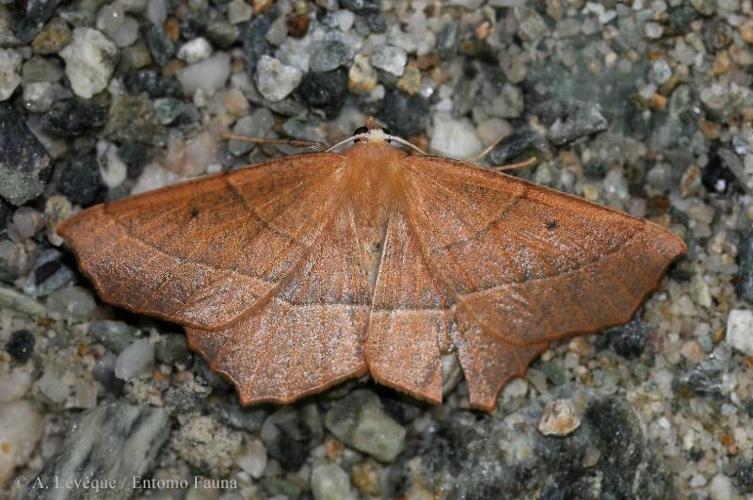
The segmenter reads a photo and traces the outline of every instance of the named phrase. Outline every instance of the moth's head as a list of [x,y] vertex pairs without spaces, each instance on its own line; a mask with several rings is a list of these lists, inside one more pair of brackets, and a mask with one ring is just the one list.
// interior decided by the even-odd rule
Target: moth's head
[[376,126],[371,127],[367,126],[356,128],[352,135],[352,139],[354,143],[364,142],[371,143],[389,143],[395,140],[396,136],[394,136],[386,129]]

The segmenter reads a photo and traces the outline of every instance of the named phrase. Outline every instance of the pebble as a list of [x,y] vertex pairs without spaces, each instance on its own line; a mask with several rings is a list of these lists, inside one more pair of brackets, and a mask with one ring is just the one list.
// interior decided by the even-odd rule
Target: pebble
[[746,309],[731,309],[728,314],[727,321],[725,341],[739,351],[749,356],[753,355],[753,311]]
[[536,130],[529,126],[526,126],[515,129],[502,140],[498,145],[494,147],[489,156],[490,162],[494,165],[502,165],[514,162],[524,154],[530,150],[536,150],[541,149],[540,146],[545,140]]
[[267,466],[268,460],[266,448],[261,440],[257,439],[252,439],[245,447],[237,461],[239,466],[254,479],[259,479],[262,475]]
[[193,95],[199,88],[208,94],[212,94],[225,86],[231,70],[229,53],[220,52],[202,61],[182,69],[177,75],[178,79],[182,86],[185,95]]
[[43,191],[46,185],[44,174],[48,169],[50,161],[47,151],[27,125],[25,120],[14,108],[10,103],[0,102],[0,176],[3,180],[0,184],[0,197],[15,205],[20,205],[40,195]]
[[148,338],[142,338],[133,342],[118,355],[114,372],[116,377],[123,380],[129,380],[136,377],[150,373],[154,363],[154,346]]
[[597,103],[579,103],[570,107],[565,118],[558,118],[552,125],[549,130],[549,138],[552,143],[559,146],[569,143],[578,138],[606,130],[608,123],[605,117],[602,115],[600,107]]
[[119,47],[127,47],[133,44],[138,38],[139,34],[138,23],[133,17],[126,15],[125,10],[121,2],[117,0],[102,7],[98,14],[96,22],[96,27],[106,35]]
[[[259,108],[249,115],[238,120],[233,127],[232,132],[237,135],[261,138],[266,137],[274,124],[274,115],[266,108]],[[228,143],[228,149],[234,156],[240,156],[249,152],[256,146],[252,143],[236,140],[230,140]]]
[[63,88],[58,83],[42,82],[33,82],[23,86],[23,104],[25,109],[33,113],[43,113],[48,111],[58,96],[64,92]]
[[13,49],[4,49],[0,48],[0,101],[4,101],[10,98],[22,80],[21,76],[18,73],[21,67],[21,55]]
[[35,344],[35,337],[31,331],[23,329],[12,332],[9,340],[5,345],[5,351],[17,362],[24,363],[30,359],[33,353]]
[[321,464],[314,467],[311,476],[311,484],[313,496],[317,500],[347,500],[351,499],[355,500],[356,496],[352,488],[348,474],[341,467],[333,463],[328,464]]
[[108,113],[108,107],[100,106],[90,100],[73,97],[57,100],[41,118],[41,124],[44,131],[54,136],[67,137],[78,137],[100,129],[107,123]]
[[72,203],[84,206],[88,206],[96,203],[102,201],[105,191],[97,160],[95,154],[88,154],[82,157],[72,159],[64,163],[58,184],[58,190],[67,197]]
[[111,106],[105,133],[109,140],[116,142],[138,142],[155,146],[164,146],[167,140],[167,131],[158,118],[154,108],[154,103],[145,95],[132,96],[125,94],[115,99]]
[[277,59],[266,55],[262,55],[258,62],[255,75],[255,81],[258,91],[264,98],[274,102],[279,101],[290,95],[301,82],[303,75],[300,69],[290,66],[285,65]]
[[720,473],[714,476],[710,482],[708,489],[709,495],[711,500],[735,500],[736,496],[734,490],[731,479]]
[[27,2],[17,10],[18,16],[12,26],[13,31],[18,38],[23,43],[28,43],[33,39],[43,26],[45,22],[57,12],[57,8],[62,0],[35,0],[37,1]]
[[164,66],[172,59],[176,52],[175,45],[168,36],[164,28],[160,25],[154,25],[146,31],[145,40],[147,46],[154,61],[160,66]]
[[397,77],[402,76],[407,62],[407,54],[402,48],[391,45],[379,45],[370,56],[370,62],[373,67],[377,68]]
[[165,21],[167,17],[167,4],[166,0],[149,0],[147,4],[146,10],[146,14],[147,18],[152,24],[157,25],[162,25]]
[[44,469],[38,474],[38,480],[43,484],[65,483],[75,481],[94,485],[109,481],[122,486],[117,491],[122,498],[129,498],[133,493],[133,481],[123,482],[123,478],[148,478],[160,450],[170,434],[170,421],[166,410],[145,405],[133,405],[121,400],[105,403],[83,413],[69,431],[53,456],[46,461]]
[[297,411],[290,407],[284,407],[276,411],[267,417],[262,426],[260,435],[270,457],[275,458],[286,471],[298,471],[306,461],[312,449],[323,440],[323,432],[320,414],[315,404],[306,404]]
[[377,73],[369,62],[369,57],[361,53],[354,56],[354,62],[350,67],[348,73],[348,88],[352,93],[366,95],[370,93],[377,85]]
[[165,334],[160,336],[155,348],[155,356],[156,360],[167,365],[180,364],[186,364],[192,357],[187,345],[186,336],[182,334]]
[[48,296],[46,306],[49,312],[80,319],[88,319],[95,311],[97,307],[96,302],[90,290],[77,286],[72,286],[59,290],[57,290]]
[[0,485],[5,485],[11,477],[15,469],[26,464],[43,432],[44,419],[29,401],[19,400],[0,405],[0,422],[4,422],[0,427]]
[[378,12],[380,2],[377,0],[340,0],[339,4],[341,7],[362,15],[367,14],[373,14]]
[[189,64],[195,64],[209,57],[212,53],[212,47],[206,39],[202,37],[198,37],[183,44],[177,52],[177,57]]
[[8,372],[4,372],[0,373],[0,403],[8,403],[23,398],[28,392],[32,384],[32,375],[22,367],[18,367]]
[[269,44],[266,39],[266,35],[272,23],[267,16],[257,16],[250,21],[242,30],[240,34],[240,38],[246,60],[246,70],[252,75],[259,75],[256,68],[260,58],[269,52],[270,48]]
[[383,121],[391,132],[404,138],[407,138],[424,130],[426,127],[428,119],[428,104],[420,95],[412,96],[399,91],[391,90],[386,93],[381,108],[377,115],[379,119]]
[[353,59],[354,55],[353,49],[343,42],[335,40],[321,42],[313,46],[309,66],[310,70],[314,72],[326,72],[331,71],[349,63]]
[[60,51],[60,55],[65,61],[65,71],[75,95],[89,99],[95,94],[105,89],[114,70],[114,64],[117,59],[117,48],[108,38],[99,31],[89,28],[76,28],[73,32],[73,37],[70,44]]
[[173,432],[171,447],[181,458],[200,471],[211,472],[212,476],[225,477],[233,466],[242,449],[242,435],[238,432],[233,431],[222,425],[210,416],[200,415],[196,413],[179,416],[180,427],[177,432]]
[[384,412],[378,396],[369,390],[356,390],[337,401],[327,413],[324,420],[325,426],[334,436],[356,449],[370,455],[383,462],[392,462],[403,449],[406,432],[404,428]]
[[523,113],[524,105],[523,93],[518,87],[508,83],[504,85],[498,95],[492,99],[491,103],[486,111],[491,115],[501,118],[514,118],[519,117]]
[[538,422],[538,430],[543,434],[549,436],[565,436],[573,432],[580,426],[581,422],[580,418],[576,413],[575,407],[573,401],[569,399],[558,399],[547,403],[542,413]]
[[44,369],[42,376],[35,382],[36,387],[46,402],[56,405],[63,405],[71,394],[72,390],[71,383],[72,381],[70,376],[66,377],[64,369],[60,366],[56,364],[48,364]]
[[334,119],[339,113],[342,107],[345,103],[345,98],[347,93],[348,77],[346,68],[340,68],[336,70],[322,73],[310,72],[304,76],[298,88],[298,91],[304,100],[309,106],[320,109],[324,112],[327,118]]
[[238,24],[243,23],[251,19],[253,12],[252,7],[244,0],[232,0],[228,5],[228,21],[232,24]]
[[482,144],[476,134],[475,128],[468,118],[454,119],[451,115],[444,113],[436,113],[433,118],[433,131],[430,146],[433,150],[438,152],[442,156],[460,159],[468,159],[479,153],[482,148]]
[[130,325],[121,321],[111,320],[96,320],[89,323],[88,333],[93,339],[101,344],[110,351],[116,354],[119,354],[135,341],[137,329]]
[[753,304],[753,230],[747,229],[740,234],[740,241],[738,245],[738,259],[739,263],[738,276],[739,278],[736,290],[739,297],[748,302]]

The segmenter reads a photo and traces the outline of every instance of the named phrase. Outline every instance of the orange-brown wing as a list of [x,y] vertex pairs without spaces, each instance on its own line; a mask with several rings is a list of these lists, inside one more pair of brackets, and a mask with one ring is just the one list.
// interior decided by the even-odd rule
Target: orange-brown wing
[[680,239],[658,225],[508,176],[455,161],[423,157],[410,157],[405,164],[409,193],[404,211],[432,274],[451,292],[457,331],[453,339],[469,388],[471,403],[478,408],[493,409],[500,390],[510,378],[523,375],[529,363],[553,341],[574,333],[594,332],[629,320],[648,293],[655,289],[668,265],[685,252],[686,247]]
[[233,323],[211,330],[187,328],[189,344],[206,358],[210,366],[234,381],[242,404],[264,402],[289,403],[305,395],[321,391],[347,378],[363,375],[366,370],[362,348],[362,337],[369,317],[370,301],[367,274],[363,266],[352,205],[342,201],[344,197],[335,195],[335,209],[322,215],[324,227],[303,260],[280,284],[276,292],[256,304]]
[[420,243],[410,228],[404,212],[393,210],[389,217],[382,255],[375,285],[368,330],[365,341],[365,355],[371,376],[379,382],[409,393],[415,397],[438,403],[442,400],[442,383],[440,361],[440,353],[447,350],[452,319],[450,298],[422,255]]
[[337,201],[331,194],[333,174],[344,161],[338,154],[318,153],[282,158],[230,173],[207,177],[126,199],[93,207],[73,217],[60,226],[59,232],[74,249],[82,269],[92,280],[103,299],[137,312],[153,315],[201,329],[211,329],[229,322],[276,290],[319,238],[328,217],[335,210]]

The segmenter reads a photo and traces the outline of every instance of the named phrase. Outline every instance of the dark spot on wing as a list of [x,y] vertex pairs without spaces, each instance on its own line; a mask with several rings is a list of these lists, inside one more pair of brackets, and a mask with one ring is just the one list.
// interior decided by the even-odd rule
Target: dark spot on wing
[[547,230],[551,231],[555,230],[558,226],[558,224],[556,220],[550,220],[545,223],[545,226]]
[[192,207],[191,212],[191,218],[194,219],[198,217],[200,213],[200,210],[196,207]]

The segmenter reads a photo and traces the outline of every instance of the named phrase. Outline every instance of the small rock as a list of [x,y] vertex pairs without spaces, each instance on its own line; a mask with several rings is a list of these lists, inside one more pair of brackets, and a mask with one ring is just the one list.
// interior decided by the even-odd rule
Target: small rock
[[486,111],[491,115],[501,118],[517,118],[523,113],[524,107],[524,100],[522,91],[517,86],[507,83],[502,88],[498,95],[494,97],[489,107]]
[[66,61],[66,73],[74,93],[83,98],[90,98],[95,94],[105,89],[114,70],[114,65],[116,61],[117,47],[99,31],[89,28],[76,28],[73,32],[73,39],[69,45],[60,51],[60,56]]
[[266,55],[262,55],[259,60],[256,69],[255,80],[258,91],[264,98],[274,102],[282,100],[290,94],[300,83],[303,75],[300,69],[282,64],[278,59]]
[[581,422],[579,417],[576,413],[572,400],[568,399],[558,399],[547,403],[542,413],[538,423],[538,429],[543,435],[565,436],[573,432],[579,427]]
[[139,31],[138,22],[133,18],[125,14],[125,10],[121,2],[117,0],[102,7],[97,15],[96,28],[102,31],[119,47],[126,47],[132,45],[137,39],[139,35]]
[[334,70],[341,66],[345,65],[353,59],[354,55],[353,49],[341,41],[333,40],[318,43],[312,49],[312,55],[310,61],[310,70],[314,72],[326,72]]
[[319,412],[315,404],[307,404],[297,411],[293,408],[284,407],[276,411],[265,419],[261,431],[261,438],[266,446],[269,456],[279,461],[283,469],[290,471],[299,470],[308,457],[311,450],[320,443],[323,437],[323,431]]
[[647,334],[645,326],[638,316],[625,325],[612,328],[597,337],[596,343],[599,348],[603,348],[609,345],[618,354],[627,359],[633,359],[639,357],[643,352],[647,343]]
[[380,69],[397,77],[402,76],[407,62],[407,54],[402,48],[391,45],[381,45],[370,55],[370,62],[373,67]]
[[352,65],[350,66],[348,74],[348,89],[355,94],[368,94],[377,86],[377,74],[370,64],[368,56],[361,54],[357,54]]
[[179,417],[181,426],[178,431],[173,433],[171,446],[180,457],[190,464],[206,474],[210,473],[220,476],[226,476],[235,463],[235,458],[239,455],[242,445],[242,435],[229,429],[210,417],[196,414],[190,414]]
[[735,485],[740,493],[747,494],[753,493],[753,461],[743,461],[738,464],[737,470],[735,474],[734,481]]
[[736,289],[738,296],[749,303],[753,303],[753,230],[748,229],[741,232],[740,237],[740,241],[738,247],[738,256],[739,268],[738,273],[739,281]]
[[65,74],[62,62],[57,58],[47,58],[39,56],[33,56],[23,63],[22,70],[22,77],[25,84],[37,82],[47,82],[54,83],[60,81]]
[[723,393],[722,381],[721,380],[723,370],[718,360],[713,358],[703,362],[679,376],[674,378],[671,385],[673,390],[686,397],[696,396],[703,397],[721,397]]
[[182,69],[177,76],[182,86],[185,95],[193,95],[197,90],[201,89],[208,94],[212,94],[224,87],[231,71],[229,54],[224,53],[218,53],[202,61]]
[[[123,488],[118,490],[118,497],[127,498],[133,495],[133,481],[123,482],[123,478],[148,478],[158,453],[170,434],[170,422],[167,412],[161,408],[154,408],[147,405],[132,405],[119,400],[98,406],[84,413],[60,445],[56,454],[47,460],[44,468],[37,478],[40,484],[53,484],[56,480],[64,483],[76,481],[87,484],[107,484],[111,481],[116,484],[123,484]],[[95,498],[103,493],[101,489],[97,495],[93,488],[87,498]]]
[[266,448],[263,443],[263,442],[258,439],[252,439],[246,446],[237,461],[239,466],[254,479],[259,479],[266,468],[268,462]]
[[652,39],[660,39],[663,34],[663,28],[661,24],[653,22],[647,22],[644,27],[644,32],[647,38]]
[[35,82],[24,85],[23,92],[23,104],[25,109],[34,113],[43,113],[49,110],[55,100],[56,96],[63,92],[62,88],[58,83],[42,82]]
[[334,463],[317,465],[313,470],[311,476],[311,484],[313,495],[316,500],[342,500],[355,499],[356,497],[351,487],[350,480],[347,473],[341,467]]
[[720,473],[714,476],[710,482],[708,489],[709,495],[711,500],[735,500],[734,489],[731,479]]
[[514,15],[518,23],[518,33],[523,41],[530,42],[535,40],[544,34],[548,29],[542,17],[537,13],[535,9],[528,7],[520,6],[513,9]]
[[[233,134],[250,137],[256,137],[261,138],[266,137],[267,133],[271,130],[274,124],[274,116],[267,108],[259,108],[248,116],[242,118],[237,121],[232,129]],[[249,152],[256,146],[252,143],[233,139],[228,142],[228,149],[230,153],[236,156],[240,156]]]
[[444,156],[461,159],[469,159],[481,151],[482,145],[475,132],[475,128],[468,118],[457,119],[453,119],[451,115],[443,113],[436,113],[433,118],[433,132],[430,147]]
[[198,37],[189,41],[182,45],[178,51],[177,56],[180,59],[190,64],[195,64],[209,57],[212,52],[212,47],[206,39],[202,37]]
[[56,249],[45,249],[36,257],[33,268],[30,272],[23,290],[27,295],[35,297],[43,297],[48,295],[54,291],[70,286],[75,283],[76,279],[75,275],[71,268],[63,263],[64,254]]
[[58,188],[60,192],[66,196],[72,203],[84,206],[88,206],[96,203],[102,201],[105,191],[100,172],[98,162],[94,154],[90,154],[79,158],[75,158],[62,164],[62,172],[59,179]]
[[118,97],[112,104],[105,132],[109,140],[116,142],[138,142],[155,146],[164,146],[167,140],[167,131],[164,126],[159,120],[154,109],[154,104],[146,95],[131,96],[126,94]]
[[63,316],[70,316],[82,319],[89,319],[96,309],[96,302],[90,291],[84,288],[77,286],[72,286],[54,292],[48,297],[46,305],[49,312],[59,314]]
[[490,162],[494,165],[504,165],[513,162],[526,152],[542,150],[545,140],[536,130],[529,126],[526,126],[515,129],[500,142],[491,152],[489,156]]
[[182,97],[182,90],[180,82],[175,78],[165,76],[154,70],[150,69],[132,72],[125,76],[124,81],[126,87],[131,94],[138,94],[145,91],[151,98],[168,97]]
[[0,48],[0,101],[4,101],[10,98],[17,86],[21,83],[22,79],[18,72],[21,67],[21,57],[19,53],[11,49],[4,49]]
[[155,355],[158,362],[170,365],[178,363],[184,364],[190,359],[191,355],[186,342],[186,336],[181,334],[166,334],[160,336],[160,339],[156,346]]
[[20,363],[24,363],[30,359],[34,349],[35,343],[35,337],[29,330],[22,329],[13,332],[5,345],[5,349],[11,356],[14,360]]
[[566,117],[557,119],[552,125],[549,130],[549,139],[556,145],[561,146],[578,138],[602,131],[606,130],[608,125],[606,118],[601,113],[600,106],[595,103],[579,103],[572,106],[568,111]]
[[160,66],[165,66],[173,57],[176,51],[174,43],[170,39],[164,29],[161,25],[153,25],[146,33],[145,40],[151,54],[155,62]]
[[43,433],[44,419],[28,401],[20,400],[0,405],[0,420],[3,424],[0,428],[0,485],[5,485],[11,477],[15,468],[24,465],[31,455],[39,439]]
[[45,187],[45,181],[42,180],[44,172],[48,168],[50,159],[44,147],[28,127],[24,118],[18,114],[10,103],[2,102],[0,106],[0,180],[0,197],[15,205],[20,205],[40,195]]
[[73,37],[67,23],[61,17],[53,17],[44,27],[34,39],[31,43],[31,47],[35,54],[45,55],[56,54],[61,51],[64,47],[70,43]]
[[162,25],[165,21],[167,17],[167,5],[166,0],[148,0],[146,8],[146,17],[152,24],[157,25]]
[[338,115],[344,104],[347,93],[348,77],[346,68],[340,68],[333,71],[319,73],[313,72],[309,72],[303,78],[298,88],[298,91],[308,105],[312,107],[321,109],[329,119],[333,119]]
[[356,449],[370,455],[383,462],[392,462],[403,449],[406,430],[385,413],[377,395],[368,390],[356,390],[336,402],[326,415],[324,420],[326,428],[336,437]]
[[65,369],[55,364],[49,364],[45,367],[43,375],[36,381],[36,387],[44,398],[49,402],[56,405],[61,405],[66,402],[72,391],[70,376],[66,377]]
[[14,33],[22,43],[28,43],[34,38],[43,26],[46,21],[56,13],[60,0],[37,0],[27,2],[18,8],[19,18],[13,23],[12,28]]
[[371,14],[379,12],[380,6],[379,0],[340,0],[340,6],[345,9],[355,12],[357,14]]
[[257,16],[251,20],[241,32],[240,37],[246,61],[246,69],[249,74],[253,75],[257,73],[257,65],[261,57],[269,52],[270,48],[266,38],[267,33],[271,25],[271,21],[265,16]]
[[0,373],[0,403],[4,404],[21,399],[27,394],[32,384],[32,374],[20,367],[6,373]]
[[124,350],[136,340],[135,334],[137,329],[121,321],[109,320],[97,320],[90,323],[88,331],[95,341],[100,343],[106,348],[116,354],[120,354]]
[[418,95],[412,96],[399,91],[391,90],[385,96],[380,110],[377,115],[393,133],[406,138],[423,131],[426,127],[428,111],[428,105],[424,99]]
[[733,309],[728,313],[725,341],[733,347],[746,355],[753,355],[753,311],[746,309]]
[[149,339],[143,338],[135,341],[120,353],[117,359],[114,372],[116,377],[123,380],[128,380],[150,372],[154,363],[154,347]]
[[458,21],[449,21],[440,30],[437,36],[437,49],[439,53],[445,56],[449,55],[455,52],[458,46],[460,38],[460,27]]
[[247,1],[243,0],[232,0],[228,5],[228,21],[233,24],[239,24],[248,21],[251,17],[254,11]]
[[106,124],[108,115],[108,107],[100,106],[89,100],[74,97],[59,100],[43,115],[41,120],[42,128],[51,135],[63,137],[78,137],[100,129]]

